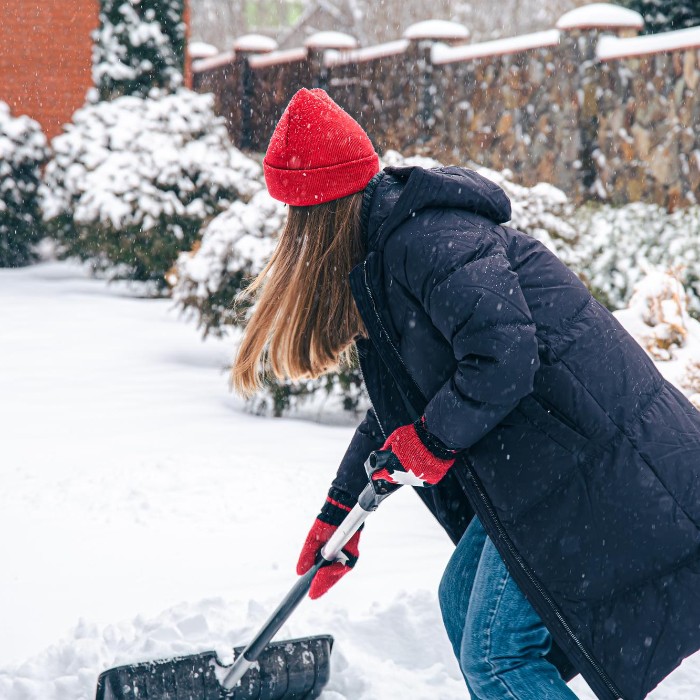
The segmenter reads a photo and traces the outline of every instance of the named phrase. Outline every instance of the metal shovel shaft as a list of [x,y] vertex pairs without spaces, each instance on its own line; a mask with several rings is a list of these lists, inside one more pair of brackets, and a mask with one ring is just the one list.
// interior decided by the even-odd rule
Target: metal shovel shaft
[[312,568],[299,578],[295,584],[235,662],[223,680],[222,686],[229,691],[239,682],[250,667],[308,593],[313,579],[320,568],[336,560],[342,549],[361,526],[369,515],[378,505],[384,497],[376,494],[371,484],[367,485],[360,496],[357,504],[348,514],[321,551],[321,558]]

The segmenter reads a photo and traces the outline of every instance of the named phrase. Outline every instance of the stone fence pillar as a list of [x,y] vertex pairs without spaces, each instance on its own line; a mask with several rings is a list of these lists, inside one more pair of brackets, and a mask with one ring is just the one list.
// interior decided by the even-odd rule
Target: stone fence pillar
[[359,47],[356,39],[348,34],[332,31],[325,31],[316,33],[307,38],[304,44],[307,50],[311,76],[316,88],[328,89],[328,78],[329,72],[325,62],[325,54],[327,50],[333,50],[341,52],[349,51]]
[[635,36],[644,25],[643,19],[639,13],[619,6],[607,3],[593,3],[573,10],[563,15],[555,26],[561,31],[560,46],[564,60],[562,68],[567,72],[566,81],[570,87],[570,93],[564,102],[561,126],[563,147],[562,158],[565,164],[575,166],[569,169],[571,182],[561,184],[568,191],[577,193],[577,199],[586,199],[595,187],[599,176],[599,166],[597,161],[600,127],[600,67],[596,53],[599,39],[604,33],[624,37]]
[[417,142],[423,144],[429,141],[433,135],[436,105],[439,101],[437,97],[438,88],[434,80],[431,56],[432,47],[439,42],[455,45],[460,45],[469,42],[470,32],[463,24],[443,20],[427,20],[409,26],[402,36],[409,41],[406,65],[416,94],[416,120],[418,129]]
[[234,66],[233,75],[238,77],[236,91],[231,90],[231,94],[239,103],[240,124],[238,128],[239,134],[238,144],[240,148],[245,149],[251,148],[253,144],[252,133],[252,111],[255,106],[254,84],[252,70],[248,60],[253,56],[269,53],[278,49],[277,42],[269,37],[257,34],[247,34],[236,39],[233,44],[234,58]]

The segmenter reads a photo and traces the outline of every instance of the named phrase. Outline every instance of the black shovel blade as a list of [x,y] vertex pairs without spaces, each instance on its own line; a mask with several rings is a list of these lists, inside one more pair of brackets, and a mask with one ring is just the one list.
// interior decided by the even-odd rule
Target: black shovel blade
[[[225,668],[220,665],[214,652],[207,652],[170,659],[113,668],[102,673],[98,680],[96,700],[312,700],[320,695],[330,677],[330,657],[333,641],[331,636],[325,635],[272,643],[263,650],[257,662],[246,673],[239,685],[227,692],[217,679],[225,676]],[[236,657],[245,650],[243,646],[235,649]]]

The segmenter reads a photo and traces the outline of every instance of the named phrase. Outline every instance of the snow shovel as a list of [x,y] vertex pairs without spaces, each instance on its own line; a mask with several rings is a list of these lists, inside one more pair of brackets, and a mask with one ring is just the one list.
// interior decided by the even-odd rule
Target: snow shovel
[[[319,696],[330,676],[330,655],[333,641],[331,636],[317,636],[269,644],[272,639],[306,595],[313,579],[320,568],[335,561],[345,545],[361,526],[370,513],[396,488],[381,482],[375,488],[370,480],[352,509],[323,548],[317,564],[299,579],[248,645],[234,650],[236,659],[231,667],[220,665],[215,652],[207,652],[167,660],[148,662],[114,668],[102,673],[98,680],[96,700],[310,700]],[[383,466],[383,453],[372,453],[365,466],[369,475]]]

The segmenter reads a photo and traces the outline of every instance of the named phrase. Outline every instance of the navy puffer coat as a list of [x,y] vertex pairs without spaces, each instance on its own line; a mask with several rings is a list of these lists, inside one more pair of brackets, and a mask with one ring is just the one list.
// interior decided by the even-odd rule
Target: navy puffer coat
[[685,658],[700,647],[700,414],[677,389],[665,381],[642,349],[560,261],[535,239],[502,224],[510,218],[510,203],[500,187],[464,168],[393,168],[376,175],[365,192],[366,259],[351,272],[350,284],[370,337],[357,342],[364,378],[373,406],[357,430],[333,484],[356,495],[366,483],[363,464],[371,450],[380,448],[386,435],[424,410],[428,429],[450,447],[464,450],[456,465],[436,488],[417,490],[455,542],[476,512],[510,571],[553,635],[552,660],[567,678],[580,671],[599,698],[641,699]]

